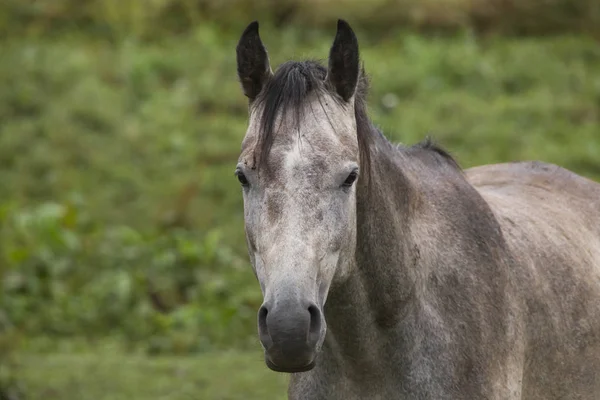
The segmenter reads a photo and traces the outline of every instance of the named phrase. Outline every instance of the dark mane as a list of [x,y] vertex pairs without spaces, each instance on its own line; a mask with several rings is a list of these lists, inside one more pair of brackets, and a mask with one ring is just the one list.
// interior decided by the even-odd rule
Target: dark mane
[[[274,75],[267,83],[260,95],[256,100],[257,104],[262,106],[261,124],[260,128],[259,143],[256,147],[255,158],[259,167],[264,161],[269,152],[274,140],[275,122],[279,112],[286,114],[292,112],[295,129],[299,128],[304,107],[303,103],[310,93],[329,93],[340,102],[344,100],[336,96],[326,83],[327,69],[317,61],[307,60],[309,61],[289,61],[281,65],[277,70]],[[369,146],[372,139],[371,132],[373,128],[368,117],[366,107],[366,98],[368,90],[368,80],[362,70],[355,96],[355,115],[357,126],[358,141],[362,168],[368,174],[370,163],[370,155]]]
[[413,146],[414,148],[421,149],[433,152],[437,156],[458,170],[463,171],[459,164],[453,156],[446,150],[441,147],[432,140],[428,135],[423,141]]

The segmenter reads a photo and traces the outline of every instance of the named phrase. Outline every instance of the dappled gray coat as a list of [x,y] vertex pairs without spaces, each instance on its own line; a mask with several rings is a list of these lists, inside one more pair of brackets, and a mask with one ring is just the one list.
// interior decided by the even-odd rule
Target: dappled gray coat
[[411,147],[393,145],[370,123],[366,110],[367,79],[359,67],[358,42],[349,24],[339,21],[327,68],[311,61],[287,62],[273,73],[255,21],[244,32],[237,47],[238,75],[249,104],[250,119],[236,171],[243,191],[246,235],[250,258],[265,299],[258,313],[258,331],[269,369],[292,373],[288,398],[296,400],[409,399],[525,399],[529,400],[600,399],[600,185],[557,166],[536,162],[525,162],[483,166],[463,171],[445,151],[428,141]]

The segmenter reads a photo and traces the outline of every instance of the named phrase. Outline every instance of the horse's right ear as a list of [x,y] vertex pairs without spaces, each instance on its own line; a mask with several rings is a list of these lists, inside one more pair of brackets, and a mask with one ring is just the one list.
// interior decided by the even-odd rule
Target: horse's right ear
[[259,33],[259,25],[257,21],[252,21],[246,28],[242,34],[236,47],[237,61],[237,73],[244,93],[251,101],[255,99],[261,91],[267,80],[273,75],[270,65],[267,51],[260,38]]

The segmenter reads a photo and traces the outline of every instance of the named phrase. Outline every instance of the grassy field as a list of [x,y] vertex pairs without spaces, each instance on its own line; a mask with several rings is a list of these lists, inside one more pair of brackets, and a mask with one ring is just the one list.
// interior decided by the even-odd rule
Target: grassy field
[[[256,312],[263,299],[248,263],[244,240],[242,198],[233,172],[247,121],[246,104],[235,75],[235,46],[240,32],[207,20],[185,33],[144,40],[132,35],[109,39],[73,31],[30,37],[13,36],[3,39],[0,76],[0,340],[6,330],[25,343],[42,336],[51,338],[43,353],[28,347],[16,356],[23,362],[19,374],[30,399],[284,399],[285,377],[266,370],[256,340]],[[412,144],[430,135],[457,157],[462,166],[531,159],[559,164],[592,179],[600,180],[600,47],[593,38],[572,34],[541,37],[477,37],[468,32],[444,36],[395,31],[379,33],[358,27],[362,58],[372,81],[369,113],[391,140]],[[329,29],[309,29],[296,26],[276,29],[270,23],[260,28],[274,66],[289,59],[326,58],[336,28],[333,22]],[[64,351],[55,343],[83,338],[91,340],[108,336],[117,337],[127,350],[84,346],[78,351]],[[18,348],[7,338],[0,347],[0,368],[4,349]]]
[[283,1],[263,0],[229,0],[225,1],[205,0],[162,0],[158,1],[134,0],[119,2],[111,0],[54,0],[50,2],[6,0],[0,3],[0,33],[41,36],[50,35],[66,30],[83,29],[94,34],[110,38],[119,38],[131,36],[142,38],[155,38],[174,33],[184,33],[209,21],[216,21],[229,28],[241,29],[243,24],[252,19],[268,20],[278,26],[285,26],[291,23],[297,23],[310,28],[326,28],[334,20],[341,17],[352,20],[354,25],[363,27],[380,34],[399,27],[420,31],[449,32],[467,28],[483,34],[495,33],[514,34],[539,34],[562,32],[576,32],[599,33],[600,7],[596,0],[373,0],[366,2],[359,0],[287,0]]
[[193,357],[171,357],[149,358],[142,356],[126,355],[114,350],[108,350],[98,353],[50,354],[28,354],[20,356],[22,382],[28,400],[255,400],[282,400],[286,398],[287,376],[267,370],[263,363],[261,353],[227,352],[200,355]]

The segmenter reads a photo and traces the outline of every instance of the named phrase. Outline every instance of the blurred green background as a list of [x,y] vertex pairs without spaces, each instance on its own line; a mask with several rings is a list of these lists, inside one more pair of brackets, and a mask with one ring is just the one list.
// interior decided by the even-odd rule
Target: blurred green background
[[256,313],[262,299],[245,250],[241,193],[233,172],[246,124],[246,102],[237,84],[234,45],[246,24],[257,18],[274,66],[291,58],[326,58],[338,18],[347,18],[358,34],[365,66],[372,79],[370,114],[391,140],[412,144],[429,134],[456,156],[463,167],[512,160],[536,159],[558,164],[600,181],[600,3],[595,0],[132,0],[2,0],[0,10],[0,399],[120,400],[155,399],[284,399],[287,376],[269,371],[263,363],[255,326]]

